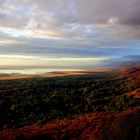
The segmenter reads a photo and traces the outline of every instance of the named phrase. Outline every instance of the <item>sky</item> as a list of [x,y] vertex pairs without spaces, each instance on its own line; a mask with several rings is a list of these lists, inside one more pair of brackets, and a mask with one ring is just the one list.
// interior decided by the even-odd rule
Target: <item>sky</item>
[[98,67],[110,67],[121,63],[135,61],[140,61],[140,0],[0,0],[0,72],[17,72],[36,73],[57,70],[81,70]]

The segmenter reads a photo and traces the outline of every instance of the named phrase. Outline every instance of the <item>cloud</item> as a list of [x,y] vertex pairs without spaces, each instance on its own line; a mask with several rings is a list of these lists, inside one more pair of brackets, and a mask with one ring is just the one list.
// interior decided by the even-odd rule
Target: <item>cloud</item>
[[[108,1],[100,0],[53,0],[55,1],[49,0],[2,0],[0,7],[0,55],[11,55],[15,56],[24,55],[28,57],[33,56],[41,57],[41,56],[52,59],[53,58],[70,58],[71,62],[76,65],[77,63],[76,58],[107,58],[110,60],[105,60],[103,61],[105,64],[110,61],[122,61],[124,60],[123,56],[130,55],[138,55],[140,51],[140,13],[140,0],[106,0]],[[92,60],[87,65],[92,65]],[[87,61],[82,64],[86,65]],[[19,59],[25,59],[24,57]],[[38,60],[38,64],[40,63]]]
[[[140,1],[138,0],[129,0],[125,1],[117,0],[119,1],[113,0],[109,0],[105,2],[103,1],[105,0],[86,0],[88,1],[77,0],[76,3],[78,10],[77,10],[79,15],[83,21],[88,22],[100,22],[105,23],[109,18],[113,17],[117,17],[119,20],[120,24],[130,24],[132,23],[128,21],[131,21],[133,18],[134,24],[134,26],[137,22],[135,24],[135,20],[137,21],[140,17],[138,13],[140,12],[140,6],[139,8]],[[91,18],[88,17],[90,16]]]
[[[9,67],[14,66],[15,66],[15,62],[17,67],[22,66],[20,67],[26,66],[24,67],[30,66],[28,67],[35,66],[37,65],[35,64],[39,64],[36,66],[45,66],[47,65],[49,67],[60,66],[62,67],[66,66],[67,67],[74,66],[78,67],[82,66],[86,67],[84,66],[93,66],[98,65],[109,59],[110,58],[93,57],[71,57],[73,58],[69,57],[50,57],[38,56],[34,56],[18,55],[0,55],[0,58],[1,66],[6,66],[4,67],[11,66]],[[6,60],[6,65],[5,63]],[[57,66],[56,65],[57,63]]]
[[110,17],[107,21],[107,23],[112,24],[113,24],[117,23],[118,19],[117,17]]
[[[68,37],[72,37],[71,33],[76,36],[87,35],[86,27],[91,26],[91,32],[105,31],[106,28],[106,35],[110,35],[115,34],[115,37],[136,38],[138,39],[140,36],[138,30],[140,27],[140,15],[139,17],[140,9],[140,4],[139,0],[131,0],[123,1],[109,0],[105,2],[102,0],[85,0],[87,1],[79,0],[75,0],[77,1],[71,0],[67,1],[63,0],[54,0],[56,1],[48,0],[40,0],[42,1],[36,0],[20,0],[22,1],[14,0],[3,0],[0,7],[0,26],[5,27],[17,28],[29,30],[36,34],[41,34],[53,36]],[[131,36],[126,35],[131,31],[133,31]],[[78,26],[74,30],[73,26]],[[93,36],[89,33],[91,37],[95,37]]]

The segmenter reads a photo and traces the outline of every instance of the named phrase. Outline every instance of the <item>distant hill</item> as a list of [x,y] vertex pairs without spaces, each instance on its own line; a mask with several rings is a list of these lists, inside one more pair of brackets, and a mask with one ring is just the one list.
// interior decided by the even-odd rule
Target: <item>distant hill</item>
[[126,62],[119,64],[120,65],[117,67],[121,68],[125,68],[123,69],[127,68],[138,67],[140,66],[140,62],[138,61],[139,62],[128,61],[130,62]]

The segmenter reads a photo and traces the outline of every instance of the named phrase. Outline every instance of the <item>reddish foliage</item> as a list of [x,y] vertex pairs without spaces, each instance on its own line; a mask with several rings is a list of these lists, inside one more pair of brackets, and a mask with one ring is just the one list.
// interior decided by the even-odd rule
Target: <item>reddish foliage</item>
[[128,85],[128,87],[130,87],[135,86],[140,87],[140,66],[137,67],[129,68],[122,69],[120,70],[119,75],[121,77],[126,77],[130,79],[131,79],[131,80]]
[[[134,109],[130,109],[121,113],[117,112],[113,113],[113,112],[90,113],[86,115],[78,117],[72,120],[65,119],[63,120],[58,120],[54,122],[46,124],[47,125],[38,126],[34,125],[12,130],[7,130],[0,132],[0,139],[3,140],[14,140],[18,139],[22,140],[41,140],[45,139],[50,140],[91,140],[95,139],[100,140],[105,140],[113,134],[115,140],[116,134],[119,130],[119,137],[122,137],[122,133],[125,133],[119,125],[120,122],[123,123],[122,120],[124,121],[126,117],[131,115],[135,117],[136,116],[140,116],[140,108],[136,108]],[[130,126],[126,126],[127,129]],[[117,132],[114,131],[117,130]],[[134,120],[137,121],[139,120]]]
[[125,94],[127,95],[134,98],[140,98],[140,88],[137,88],[137,89],[128,93]]

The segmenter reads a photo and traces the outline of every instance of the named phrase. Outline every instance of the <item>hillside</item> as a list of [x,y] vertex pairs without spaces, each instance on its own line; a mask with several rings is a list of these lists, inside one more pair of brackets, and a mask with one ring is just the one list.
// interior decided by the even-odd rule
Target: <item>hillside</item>
[[8,130],[0,132],[0,139],[3,140],[94,140],[92,139],[101,140],[138,140],[140,137],[140,108],[130,108],[125,111],[121,112],[109,112],[93,113],[89,113],[86,115],[75,118],[77,119],[69,120],[67,119],[54,121],[53,123],[47,123],[49,124],[39,126],[35,125],[23,127],[23,128]]
[[[102,72],[91,74],[75,76],[69,76],[49,78],[36,78],[26,79],[8,80],[0,81],[0,128],[1,130],[0,135],[0,139],[13,140],[23,139],[32,140],[48,139],[49,140],[90,140],[94,139],[101,140],[127,140],[128,138],[136,140],[140,139],[140,126],[139,122],[140,110],[139,106],[140,106],[139,90],[140,86],[139,84],[140,80],[140,70],[137,66],[137,68],[131,68],[123,69],[119,71],[115,72]],[[133,92],[136,96],[131,96]]]

